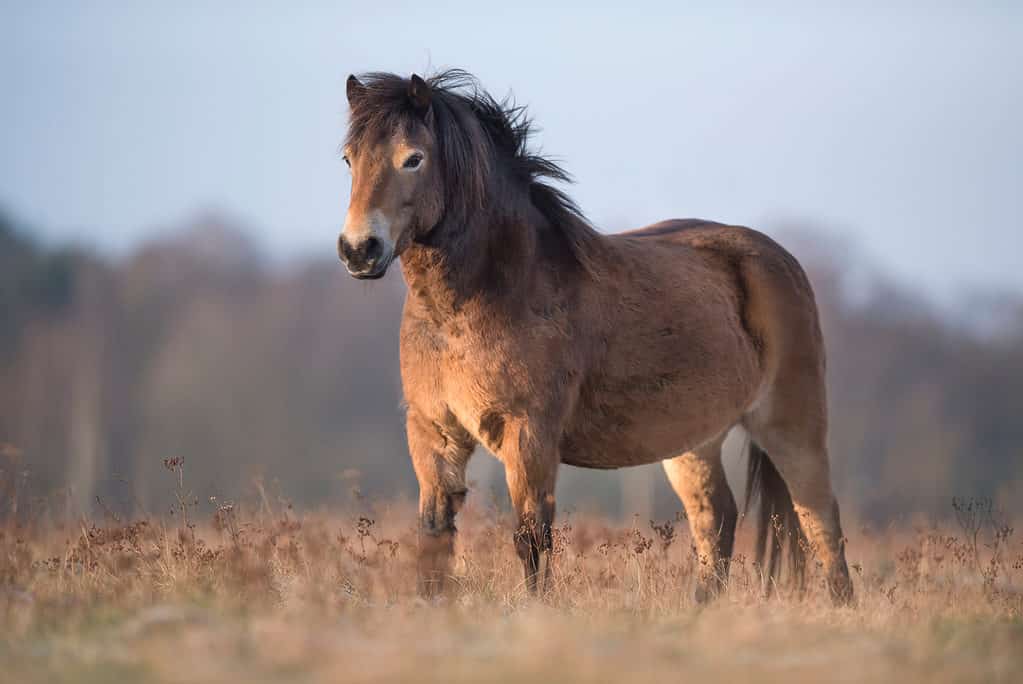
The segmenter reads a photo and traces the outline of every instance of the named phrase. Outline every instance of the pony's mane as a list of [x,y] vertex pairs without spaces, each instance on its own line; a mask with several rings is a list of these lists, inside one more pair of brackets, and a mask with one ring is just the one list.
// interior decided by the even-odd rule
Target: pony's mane
[[[563,236],[573,256],[586,267],[592,267],[592,256],[599,243],[599,235],[570,197],[548,181],[571,183],[571,177],[560,165],[530,149],[529,140],[534,129],[525,107],[514,104],[510,97],[499,101],[489,94],[472,75],[462,70],[450,69],[425,78],[430,90],[431,105],[428,121],[435,135],[445,175],[447,214],[464,218],[487,204],[493,163],[501,164],[513,179],[527,188],[529,200],[556,232]],[[410,97],[410,80],[390,73],[373,72],[359,76],[365,89],[352,105],[347,143],[355,147],[373,143],[381,137],[406,128],[421,118]]]

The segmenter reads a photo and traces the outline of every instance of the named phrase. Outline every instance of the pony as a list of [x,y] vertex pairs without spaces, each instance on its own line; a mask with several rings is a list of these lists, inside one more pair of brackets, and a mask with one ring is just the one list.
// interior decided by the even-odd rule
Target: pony
[[354,278],[377,279],[399,260],[407,289],[400,330],[400,365],[409,453],[419,486],[418,590],[427,597],[441,593],[449,576],[459,510],[467,496],[466,465],[477,444],[486,447],[503,463],[517,525],[512,537],[531,593],[548,587],[558,465],[608,469],[660,462],[684,507],[702,567],[694,598],[707,601],[725,587],[738,517],[737,506],[721,465],[721,444],[731,429],[745,429],[750,444],[746,503],[760,501],[755,553],[774,580],[785,544],[797,571],[811,548],[823,566],[831,596],[839,603],[853,598],[837,504],[830,482],[825,384],[825,351],[812,286],[797,260],[769,237],[749,228],[696,219],[670,220],[621,234],[600,234],[556,183],[570,180],[561,166],[529,149],[531,122],[522,107],[492,98],[468,72],[451,69],[427,78],[380,73],[348,77],[349,127],[342,151],[352,177],[350,202],[338,243],[339,257]]

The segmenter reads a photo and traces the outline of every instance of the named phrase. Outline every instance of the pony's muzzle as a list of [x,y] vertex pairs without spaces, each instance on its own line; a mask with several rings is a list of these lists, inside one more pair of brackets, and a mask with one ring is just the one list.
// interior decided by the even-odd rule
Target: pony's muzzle
[[340,260],[344,263],[350,275],[360,279],[374,279],[382,277],[385,273],[391,259],[391,250],[378,238],[372,235],[368,236],[357,244],[352,244],[342,232],[338,241],[338,251]]

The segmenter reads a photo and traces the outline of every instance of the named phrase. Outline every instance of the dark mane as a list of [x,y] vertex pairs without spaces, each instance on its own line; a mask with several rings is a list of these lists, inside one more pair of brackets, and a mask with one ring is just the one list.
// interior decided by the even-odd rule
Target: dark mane
[[[526,189],[526,197],[561,237],[577,261],[589,269],[593,266],[591,255],[599,244],[599,235],[568,195],[547,181],[571,183],[571,176],[555,162],[531,150],[529,144],[533,126],[524,106],[515,105],[509,97],[499,102],[482,88],[474,77],[465,71],[452,68],[426,78],[431,94],[431,108],[425,122],[434,133],[442,163],[446,196],[446,220],[464,221],[480,210],[493,205],[495,188],[495,163],[515,183]],[[375,72],[359,76],[366,90],[352,108],[347,144],[357,148],[423,121],[409,98],[410,80],[394,74]]]

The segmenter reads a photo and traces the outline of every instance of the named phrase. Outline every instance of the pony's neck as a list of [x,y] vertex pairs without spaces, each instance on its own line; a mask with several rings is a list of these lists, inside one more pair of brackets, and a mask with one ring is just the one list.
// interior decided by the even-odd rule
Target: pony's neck
[[543,217],[527,200],[511,203],[493,200],[486,203],[489,209],[479,211],[458,221],[445,220],[421,240],[412,242],[401,257],[403,271],[411,297],[438,321],[464,312],[467,307],[491,306],[506,302],[525,302],[538,257],[538,229]]

